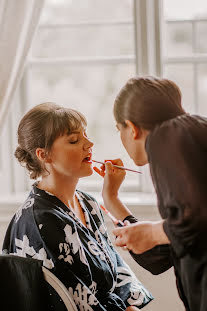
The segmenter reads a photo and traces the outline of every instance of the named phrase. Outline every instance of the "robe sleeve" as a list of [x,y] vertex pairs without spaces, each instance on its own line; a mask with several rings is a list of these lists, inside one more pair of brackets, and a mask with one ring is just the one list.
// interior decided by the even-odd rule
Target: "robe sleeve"
[[157,195],[159,211],[163,219],[165,219],[163,228],[171,243],[172,247],[178,258],[188,253],[194,256],[199,256],[205,250],[205,237],[207,233],[207,193],[206,189],[207,171],[206,167],[207,151],[207,123],[206,119],[186,114],[165,122],[154,130],[149,134],[146,143],[146,149],[152,178]]
[[127,307],[128,306],[135,306],[139,308],[140,309],[142,308],[155,298],[151,295],[151,294],[145,287],[138,279],[130,268],[117,252],[116,251],[117,265],[117,278],[116,285],[114,291],[118,296],[122,297]]

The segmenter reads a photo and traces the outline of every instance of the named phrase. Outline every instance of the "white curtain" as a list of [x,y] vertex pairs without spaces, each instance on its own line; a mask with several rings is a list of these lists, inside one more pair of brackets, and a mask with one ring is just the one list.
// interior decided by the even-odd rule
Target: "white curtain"
[[39,19],[44,2],[44,0],[0,0],[0,134],[5,119],[8,113],[14,93],[21,79],[24,67],[25,61],[29,51]]

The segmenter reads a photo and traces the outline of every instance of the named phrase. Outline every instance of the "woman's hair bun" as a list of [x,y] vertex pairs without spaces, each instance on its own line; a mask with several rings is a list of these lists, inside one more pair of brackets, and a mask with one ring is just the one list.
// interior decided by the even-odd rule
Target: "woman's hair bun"
[[16,149],[14,154],[16,158],[17,158],[20,163],[22,163],[26,162],[27,163],[29,161],[31,161],[31,157],[29,153],[25,150],[19,146]]

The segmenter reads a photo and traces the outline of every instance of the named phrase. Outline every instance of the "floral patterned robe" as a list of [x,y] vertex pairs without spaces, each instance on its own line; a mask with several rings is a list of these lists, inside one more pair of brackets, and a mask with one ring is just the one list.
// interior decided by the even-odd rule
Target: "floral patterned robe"
[[126,306],[133,305],[141,308],[153,299],[149,292],[137,279],[126,263],[122,259],[113,247],[107,233],[103,218],[98,204],[95,199],[83,192],[76,190],[76,194],[83,210],[86,221],[86,226],[84,226],[72,211],[66,205],[53,195],[45,191],[40,190],[35,183],[26,201],[16,213],[11,221],[6,234],[3,246],[3,252],[43,260],[43,265],[52,271],[64,284],[72,295],[79,311],[105,310],[126,310]]

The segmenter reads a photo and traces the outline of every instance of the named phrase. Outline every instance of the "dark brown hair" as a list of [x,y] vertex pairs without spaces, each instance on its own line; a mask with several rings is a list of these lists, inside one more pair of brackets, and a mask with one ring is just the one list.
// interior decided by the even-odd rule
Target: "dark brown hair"
[[41,175],[45,171],[45,167],[43,165],[38,159],[36,155],[36,148],[44,148],[48,154],[55,139],[65,134],[65,133],[69,134],[80,127],[86,127],[87,122],[84,116],[79,112],[75,110],[67,108],[62,107],[53,103],[48,102],[36,106],[27,112],[21,120],[18,129],[18,142],[19,146],[16,148],[15,155],[21,165],[25,166],[29,172],[31,179],[35,179]]
[[181,105],[181,92],[177,85],[172,80],[150,77],[135,77],[128,80],[115,99],[114,108],[114,115],[117,123],[120,123],[125,126],[125,120],[129,120],[141,128],[148,130],[152,130],[156,125],[185,113],[185,112]]

